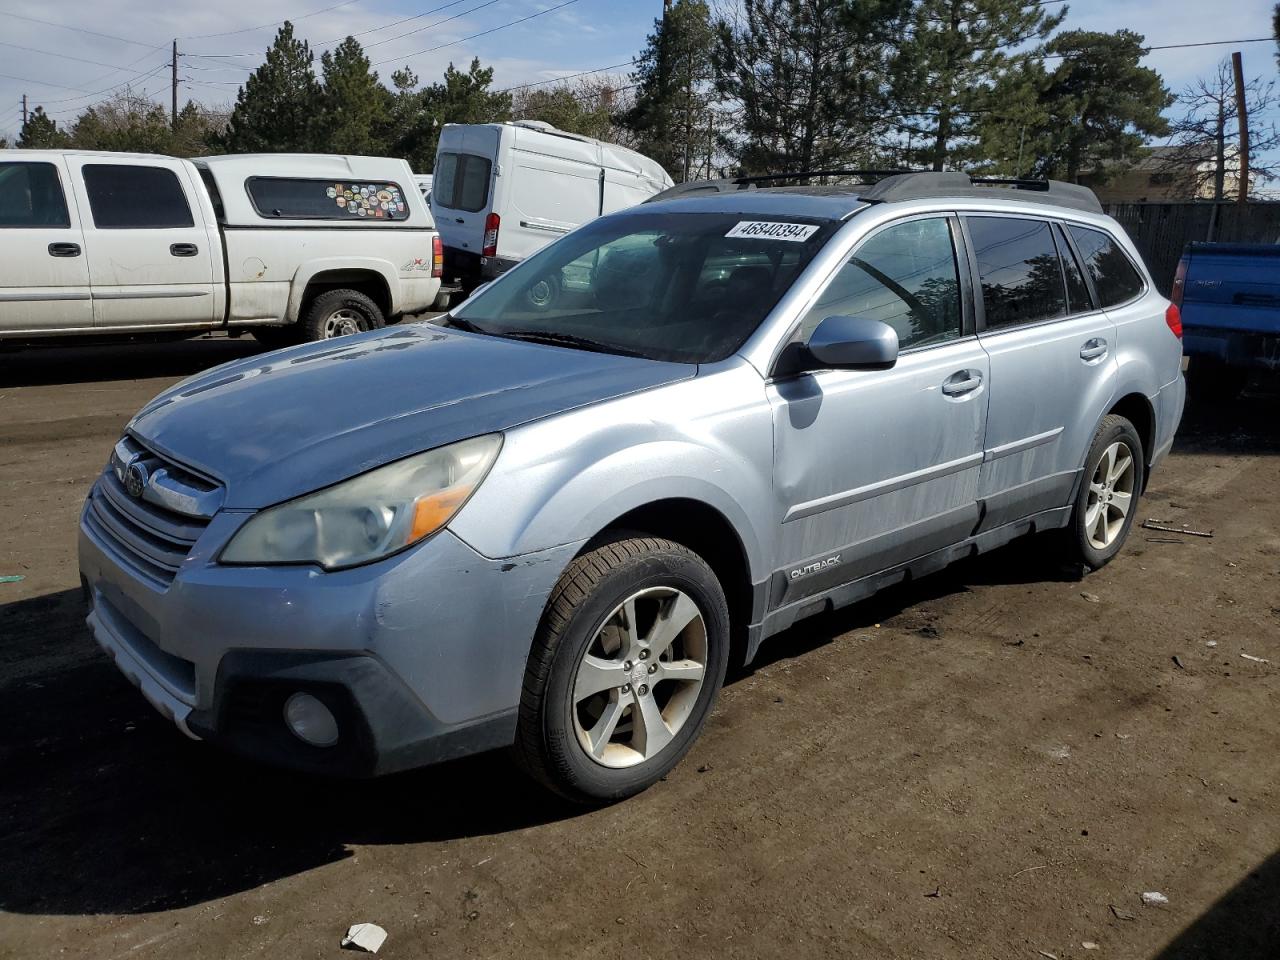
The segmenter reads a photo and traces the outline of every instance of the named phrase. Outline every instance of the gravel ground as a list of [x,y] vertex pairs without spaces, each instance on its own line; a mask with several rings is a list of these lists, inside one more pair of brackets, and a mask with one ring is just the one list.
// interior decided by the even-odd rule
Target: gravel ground
[[[699,745],[665,783],[616,807],[583,813],[541,795],[495,754],[374,782],[336,783],[262,769],[185,739],[153,712],[92,643],[83,625],[74,552],[77,511],[127,417],[156,392],[189,373],[257,349],[253,342],[216,339],[181,344],[45,350],[0,357],[0,574],[25,577],[0,589],[0,957],[336,958],[348,924],[373,920],[390,932],[380,957],[594,958],[611,953],[645,957],[1014,957],[1269,958],[1280,957],[1280,752],[1275,747],[1280,655],[1280,392],[1261,388],[1227,407],[1189,411],[1174,454],[1156,475],[1140,514],[1214,531],[1210,540],[1137,530],[1116,562],[1082,581],[1054,562],[1041,541],[1027,541],[772,638],[753,671],[731,680]],[[1168,906],[1143,906],[1143,891],[1163,892]]]

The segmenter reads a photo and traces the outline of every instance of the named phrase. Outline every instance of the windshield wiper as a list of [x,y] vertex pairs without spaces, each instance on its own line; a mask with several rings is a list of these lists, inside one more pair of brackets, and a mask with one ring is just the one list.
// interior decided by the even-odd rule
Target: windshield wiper
[[545,343],[596,352],[614,354],[633,357],[647,357],[643,353],[625,348],[603,343],[581,336],[556,331],[538,330],[518,330],[516,331],[504,331],[496,335],[524,341]]
[[482,328],[468,320],[451,315],[448,315],[445,319],[448,326],[452,328],[459,329],[468,332],[483,334],[492,334],[492,331]]

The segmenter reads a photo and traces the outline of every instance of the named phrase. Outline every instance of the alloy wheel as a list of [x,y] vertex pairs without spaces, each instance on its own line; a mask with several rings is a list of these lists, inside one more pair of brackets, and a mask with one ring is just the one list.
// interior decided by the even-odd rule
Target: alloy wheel
[[662,586],[640,590],[619,604],[607,617],[588,646],[576,674],[571,698],[574,728],[583,751],[596,762],[611,768],[626,768],[653,758],[671,743],[692,714],[705,680],[708,648],[706,623],[696,603],[680,589]]
[[1136,476],[1136,464],[1131,448],[1123,441],[1115,441],[1104,450],[1090,478],[1084,521],[1085,532],[1089,543],[1094,549],[1104,550],[1112,545],[1123,530],[1132,505]]

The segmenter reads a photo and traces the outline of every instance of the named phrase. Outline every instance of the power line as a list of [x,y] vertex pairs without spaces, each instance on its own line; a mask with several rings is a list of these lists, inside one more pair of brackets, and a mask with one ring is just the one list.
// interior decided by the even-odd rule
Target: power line
[[[1275,42],[1274,36],[1248,39],[1193,42],[1147,46],[1140,49],[1145,53],[1160,50],[1193,48],[1198,47],[1265,42]],[[1073,56],[1073,54],[1048,54],[1042,56],[1042,59],[1061,59]]]
[[117,72],[129,69],[129,67],[53,52],[7,42],[0,40],[0,46],[13,48],[40,55],[64,59],[92,65],[108,67]]
[[230,31],[200,35],[191,35],[178,38],[188,40],[203,39],[230,36],[253,32],[259,30],[282,25],[286,22],[295,22],[322,14],[355,3],[357,0],[344,0],[338,3],[300,15],[251,27]]
[[565,0],[557,5],[537,12],[527,16],[460,39],[408,54],[404,54],[371,64],[377,67],[393,61],[407,60],[408,58],[430,53],[476,39],[557,11],[581,0]]
[[462,12],[393,37],[386,38],[365,45],[364,49],[366,50],[407,37],[458,19],[469,14],[502,1],[503,0],[487,0]]
[[517,85],[492,92],[497,93],[510,92],[537,86],[556,83],[617,69],[635,64],[635,60],[633,59],[622,63],[580,72],[568,75]]
[[94,36],[138,46],[149,46],[149,44],[131,39],[46,20],[10,12],[3,15],[11,19],[17,19]]

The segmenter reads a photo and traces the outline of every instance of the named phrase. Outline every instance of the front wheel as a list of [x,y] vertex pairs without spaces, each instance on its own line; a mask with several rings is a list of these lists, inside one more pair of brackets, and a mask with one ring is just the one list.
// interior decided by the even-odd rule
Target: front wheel
[[683,546],[663,539],[637,537],[610,542],[574,560],[555,586],[530,652],[520,709],[516,747],[516,759],[537,780],[564,797],[584,804],[616,801],[644,790],[667,774],[690,749],[711,710],[725,674],[729,643],[729,616],[723,592],[713,572],[701,558]]
[[1104,417],[1095,434],[1086,462],[1084,475],[1068,529],[1074,558],[1093,569],[1098,569],[1110,561],[1122,548],[1135,519],[1144,476],[1144,456],[1141,439],[1130,420],[1112,413]]

